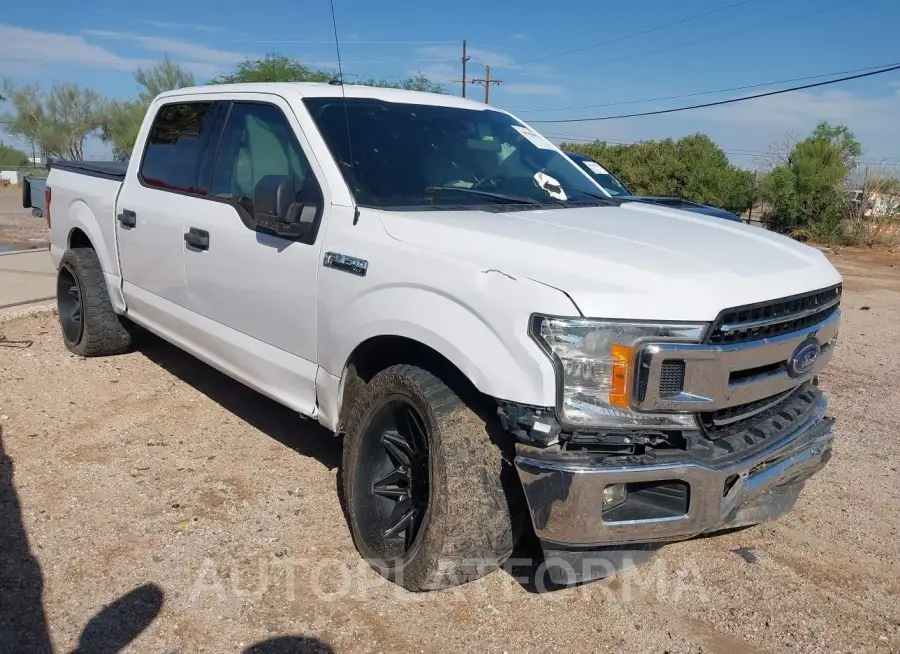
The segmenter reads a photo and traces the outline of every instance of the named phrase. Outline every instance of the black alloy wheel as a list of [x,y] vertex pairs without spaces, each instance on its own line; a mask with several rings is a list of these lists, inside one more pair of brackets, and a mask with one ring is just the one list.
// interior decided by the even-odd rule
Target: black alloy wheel
[[82,291],[76,275],[69,266],[64,265],[60,268],[57,280],[57,295],[59,319],[64,337],[67,343],[74,345],[80,343],[83,332],[83,314]]
[[385,399],[375,411],[363,435],[360,462],[356,470],[355,486],[369,496],[357,505],[357,517],[367,554],[388,561],[403,557],[414,545],[428,514],[430,484],[429,471],[429,446],[425,422],[416,407],[403,395],[393,395]]

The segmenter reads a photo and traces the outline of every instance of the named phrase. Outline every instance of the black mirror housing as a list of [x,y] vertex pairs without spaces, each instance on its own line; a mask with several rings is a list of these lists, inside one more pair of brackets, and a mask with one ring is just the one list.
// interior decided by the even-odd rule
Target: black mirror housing
[[258,182],[254,190],[254,218],[258,226],[277,231],[277,223],[284,222],[289,218],[290,208],[295,202],[296,193],[293,181],[289,176],[275,175],[267,175]]

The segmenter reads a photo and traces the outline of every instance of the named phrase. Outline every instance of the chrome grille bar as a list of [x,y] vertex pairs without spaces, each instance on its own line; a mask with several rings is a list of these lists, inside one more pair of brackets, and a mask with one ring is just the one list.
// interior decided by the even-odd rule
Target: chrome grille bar
[[[632,402],[634,410],[651,412],[710,412],[755,402],[776,396],[799,386],[820,372],[832,357],[840,322],[840,309],[833,306],[833,312],[821,322],[792,332],[750,341],[722,344],[699,344],[668,342],[648,343],[641,346],[637,356],[639,373]],[[663,363],[672,360],[684,361],[684,379],[681,393],[665,394],[661,389]],[[800,347],[815,342],[819,348],[818,355],[808,370],[798,375],[788,364]]]

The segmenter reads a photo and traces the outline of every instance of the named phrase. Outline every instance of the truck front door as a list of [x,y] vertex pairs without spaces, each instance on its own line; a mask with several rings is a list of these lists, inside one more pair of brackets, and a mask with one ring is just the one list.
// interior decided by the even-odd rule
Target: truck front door
[[214,323],[203,345],[213,361],[219,360],[240,373],[246,383],[309,416],[315,407],[316,343],[316,281],[320,258],[316,229],[301,238],[291,240],[255,226],[254,220],[254,191],[261,178],[274,175],[291,177],[298,201],[319,206],[316,227],[330,207],[307,151],[302,131],[288,103],[277,96],[242,94],[240,101],[231,101],[212,171],[205,209],[185,216],[184,268],[191,310]]

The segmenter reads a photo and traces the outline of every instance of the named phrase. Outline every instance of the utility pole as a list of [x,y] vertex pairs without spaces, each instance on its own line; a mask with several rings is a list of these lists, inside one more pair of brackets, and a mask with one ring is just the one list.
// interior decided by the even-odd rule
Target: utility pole
[[462,46],[462,56],[461,60],[462,66],[462,74],[461,78],[462,90],[462,97],[465,98],[466,96],[466,65],[470,58],[467,55],[467,42],[468,41],[464,40]]
[[492,80],[490,74],[490,66],[485,64],[485,77],[480,79],[472,79],[470,83],[484,86],[485,90],[485,98],[484,100],[485,104],[489,104],[490,90],[491,85],[497,85],[501,84],[503,80]]
[[461,82],[462,97],[465,98],[466,94],[467,79],[466,77],[467,63],[472,58],[467,55],[467,41],[463,39],[462,46],[462,55],[461,59],[462,67],[462,75],[460,80],[451,80],[454,82]]

